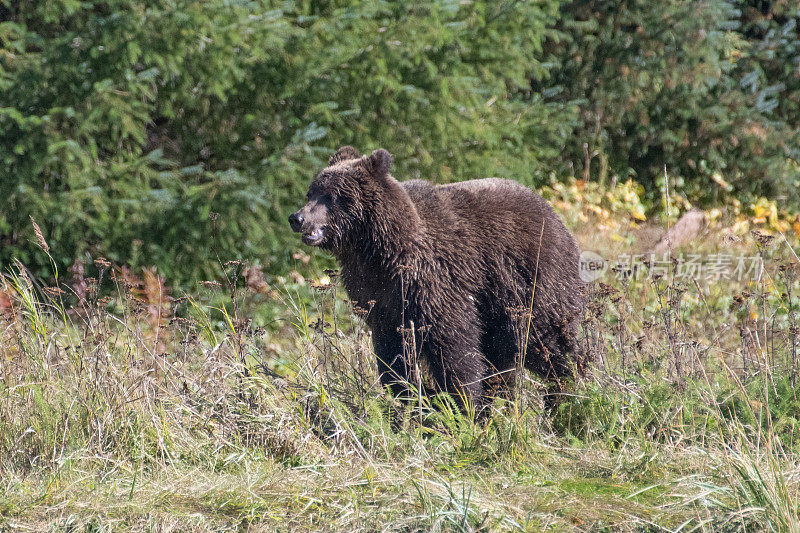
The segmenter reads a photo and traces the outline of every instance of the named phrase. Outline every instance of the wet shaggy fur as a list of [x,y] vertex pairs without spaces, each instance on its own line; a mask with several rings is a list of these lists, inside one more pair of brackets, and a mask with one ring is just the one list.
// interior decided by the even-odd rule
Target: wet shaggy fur
[[[579,248],[571,235],[545,200],[514,181],[492,178],[439,186],[420,180],[397,182],[389,173],[393,157],[383,149],[363,158],[353,147],[340,148],[310,186],[307,205],[289,217],[294,230],[302,233],[305,244],[318,246],[334,254],[341,264],[343,284],[355,305],[368,311],[366,321],[373,333],[373,343],[382,382],[399,394],[409,377],[411,355],[421,356],[438,388],[480,403],[490,391],[489,382],[507,386],[524,357],[523,365],[551,383],[572,375],[575,361],[580,363],[577,332],[584,304],[584,286],[579,276]],[[527,338],[527,349],[521,349]]]

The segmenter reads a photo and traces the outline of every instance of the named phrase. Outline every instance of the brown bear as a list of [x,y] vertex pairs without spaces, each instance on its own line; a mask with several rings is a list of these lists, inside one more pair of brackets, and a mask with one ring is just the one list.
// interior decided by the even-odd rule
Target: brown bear
[[491,381],[506,386],[522,365],[554,384],[573,374],[574,363],[581,364],[577,335],[584,304],[584,285],[579,275],[580,250],[572,236],[545,200],[517,182],[493,178],[437,186],[422,180],[398,182],[388,173],[394,157],[382,148],[363,158],[355,148],[346,145],[337,151],[309,187],[307,204],[288,218],[293,230],[302,234],[303,243],[329,251],[340,261],[343,284],[355,305],[367,311],[366,321],[371,330],[381,381],[399,395],[410,377],[410,355],[421,357],[437,387],[481,406]]

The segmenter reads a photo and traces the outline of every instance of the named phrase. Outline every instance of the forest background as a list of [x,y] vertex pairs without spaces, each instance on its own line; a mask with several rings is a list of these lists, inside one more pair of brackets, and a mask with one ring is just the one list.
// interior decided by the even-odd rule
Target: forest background
[[[535,188],[576,179],[611,186],[625,182],[642,202],[637,220],[664,209],[665,169],[672,189],[690,205],[765,205],[768,209],[796,211],[800,181],[800,36],[798,3],[783,1],[506,1],[366,2],[239,0],[42,0],[0,0],[0,264],[8,267],[16,257],[36,275],[52,275],[51,257],[62,274],[69,267],[97,274],[93,261],[101,257],[135,270],[153,266],[170,286],[194,287],[197,280],[219,279],[226,260],[249,260],[269,276],[287,273],[298,245],[285,219],[303,200],[306,186],[337,146],[351,144],[365,152],[382,146],[394,153],[397,179],[425,178],[438,183],[489,176],[509,177]],[[48,254],[39,246],[30,217],[37,222],[50,249]]]

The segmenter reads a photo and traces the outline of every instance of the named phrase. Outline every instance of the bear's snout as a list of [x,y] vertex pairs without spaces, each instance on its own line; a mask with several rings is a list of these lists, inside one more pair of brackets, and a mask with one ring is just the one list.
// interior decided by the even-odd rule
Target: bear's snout
[[290,215],[288,219],[292,230],[295,232],[299,232],[301,231],[304,220],[303,216],[297,212]]

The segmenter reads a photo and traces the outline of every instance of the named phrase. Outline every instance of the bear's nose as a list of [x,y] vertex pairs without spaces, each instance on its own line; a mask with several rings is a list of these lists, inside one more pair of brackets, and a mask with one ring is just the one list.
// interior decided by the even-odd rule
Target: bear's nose
[[289,222],[291,227],[294,232],[300,232],[301,230],[304,219],[299,213],[294,213],[289,216]]

